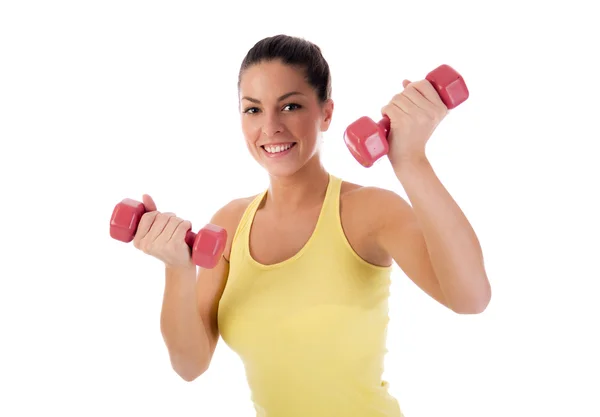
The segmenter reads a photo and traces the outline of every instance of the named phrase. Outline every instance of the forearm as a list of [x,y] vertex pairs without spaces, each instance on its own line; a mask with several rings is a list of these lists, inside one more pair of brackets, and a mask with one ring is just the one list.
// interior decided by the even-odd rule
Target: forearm
[[423,233],[432,265],[441,288],[451,308],[458,312],[480,312],[486,307],[491,295],[491,289],[486,275],[481,247],[476,234],[462,211],[437,177],[427,158],[424,157],[404,162],[395,173],[407,194]]
[[205,327],[199,312],[196,291],[196,267],[177,269],[165,268],[165,286],[161,316],[161,331],[170,356],[173,367],[180,375],[196,375],[203,372],[207,364],[209,356],[209,343]]

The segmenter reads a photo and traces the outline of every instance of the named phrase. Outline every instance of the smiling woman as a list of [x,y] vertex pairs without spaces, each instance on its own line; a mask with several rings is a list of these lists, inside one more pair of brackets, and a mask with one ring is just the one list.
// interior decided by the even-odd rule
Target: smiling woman
[[[392,191],[350,183],[327,172],[320,159],[320,137],[328,130],[334,110],[329,67],[317,46],[307,40],[284,35],[262,39],[250,50],[241,65],[238,82],[241,126],[249,153],[266,170],[271,184],[260,194],[233,200],[216,212],[210,222],[226,228],[229,237],[221,260],[214,269],[200,269],[196,277],[195,266],[167,267],[167,279],[161,321],[163,334],[174,370],[186,380],[193,380],[208,369],[220,336],[243,360],[257,416],[293,416],[401,417],[399,403],[388,392],[388,383],[382,380],[388,318],[388,298],[392,262],[396,262],[413,281],[433,299],[457,313],[478,313],[485,310],[490,294],[478,242],[467,220],[433,173],[417,144],[427,140],[421,132],[432,132],[438,120],[421,116],[429,108],[441,113],[440,103],[420,83],[411,83],[389,104],[391,124],[389,157],[398,178],[405,187],[414,207]],[[401,117],[404,128],[411,128],[412,137],[403,137],[415,154],[401,153],[392,141]],[[422,126],[414,121],[432,120],[432,125]],[[402,114],[419,115],[413,121]],[[407,101],[397,101],[405,92]]]
[[318,152],[321,134],[327,130],[332,117],[333,105],[331,98],[331,84],[328,65],[315,45],[291,37],[279,36],[255,46],[243,61],[238,82],[242,120],[242,129],[249,149],[254,158],[273,176],[287,176],[297,171],[315,156]]

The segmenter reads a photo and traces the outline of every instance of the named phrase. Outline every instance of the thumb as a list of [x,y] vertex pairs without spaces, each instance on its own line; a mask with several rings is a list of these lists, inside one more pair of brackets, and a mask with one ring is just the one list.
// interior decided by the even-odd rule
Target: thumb
[[156,211],[157,209],[156,205],[153,199],[149,195],[145,194],[143,196],[143,201],[142,201],[147,211]]
[[406,88],[411,82],[408,80],[404,80],[403,83],[402,82],[404,88]]

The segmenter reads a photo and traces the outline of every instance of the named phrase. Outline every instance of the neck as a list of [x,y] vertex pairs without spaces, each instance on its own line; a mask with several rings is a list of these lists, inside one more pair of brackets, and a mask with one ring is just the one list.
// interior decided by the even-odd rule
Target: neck
[[316,205],[321,204],[329,182],[329,174],[322,165],[319,158],[315,157],[309,161],[306,165],[293,175],[284,177],[270,176],[270,183],[266,200],[264,204],[277,213],[282,213],[289,214],[300,210],[313,208]]

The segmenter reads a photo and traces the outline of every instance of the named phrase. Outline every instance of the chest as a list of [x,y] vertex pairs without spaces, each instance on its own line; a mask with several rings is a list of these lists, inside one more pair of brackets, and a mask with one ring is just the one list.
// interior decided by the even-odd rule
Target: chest
[[[249,239],[251,255],[256,261],[265,265],[271,265],[283,262],[293,257],[308,244],[316,229],[322,207],[321,206],[282,218],[277,218],[265,211],[257,210],[251,227]],[[373,241],[372,223],[360,210],[359,206],[350,202],[346,202],[342,199],[340,203],[338,222],[341,227],[337,230],[356,254],[367,262],[377,265],[386,265],[389,261],[388,257],[379,250]]]
[[320,210],[320,206],[316,208],[300,213],[278,218],[260,210],[256,212],[251,228],[249,242],[250,240],[250,253],[255,260],[263,264],[268,265],[279,263],[284,261],[292,257],[297,253],[306,245],[313,234],[319,218]]

